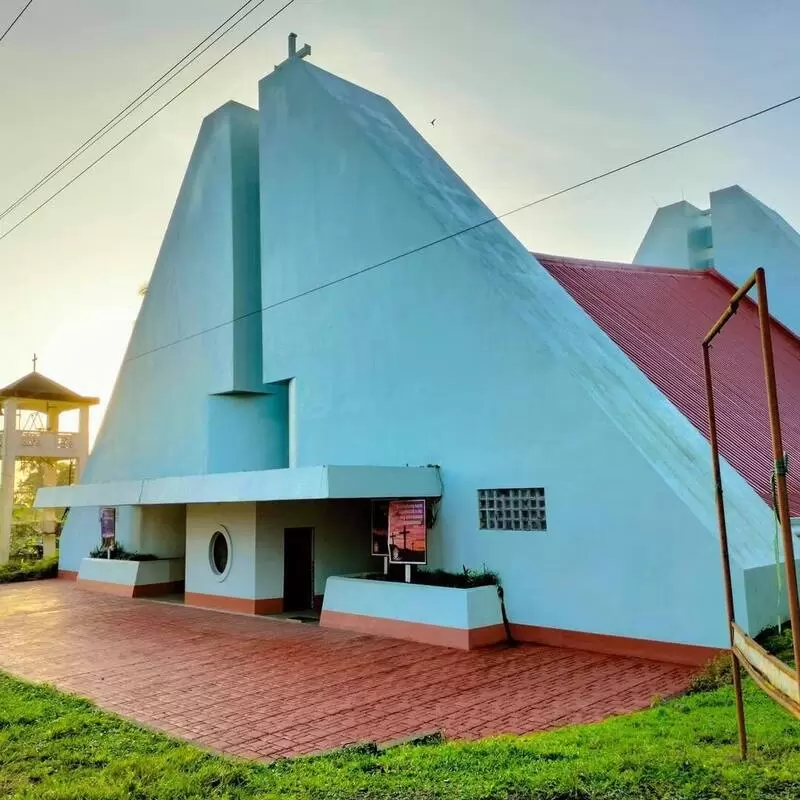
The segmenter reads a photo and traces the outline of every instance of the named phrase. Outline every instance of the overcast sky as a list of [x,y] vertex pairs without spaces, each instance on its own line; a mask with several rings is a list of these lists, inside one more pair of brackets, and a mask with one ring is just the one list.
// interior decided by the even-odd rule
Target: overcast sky
[[[496,214],[743,114],[800,93],[800,4],[788,0],[507,0],[297,0],[293,6],[72,187],[0,243],[0,386],[29,371],[32,352],[37,351],[41,371],[81,392],[108,398],[140,301],[137,290],[148,280],[201,119],[230,98],[255,106],[258,80],[285,56],[287,33],[293,30],[312,45],[314,64],[390,98]],[[244,0],[36,0],[0,46],[0,210],[4,209],[240,5]],[[800,164],[797,145],[800,103],[508,219],[507,223],[530,249],[568,255],[630,260],[657,206],[684,198],[706,208],[709,191],[738,183],[800,226]],[[269,0],[246,22],[144,108],[155,108],[282,3]],[[0,31],[24,4],[24,0],[0,0]],[[91,153],[98,154],[146,114],[144,109]],[[77,164],[35,200],[43,199],[79,168]],[[1,233],[20,216],[10,216],[0,222]]]

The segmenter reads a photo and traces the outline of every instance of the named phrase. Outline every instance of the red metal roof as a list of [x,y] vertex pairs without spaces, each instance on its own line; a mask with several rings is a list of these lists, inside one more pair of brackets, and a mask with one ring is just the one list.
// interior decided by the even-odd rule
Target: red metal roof
[[[701,348],[702,339],[724,310],[736,287],[714,270],[671,269],[592,261],[535,254],[538,261],[547,269],[591,317],[704,436],[709,437]],[[744,302],[714,342],[711,353],[721,453],[771,507],[771,486],[772,454],[756,305],[750,301]],[[800,340],[773,319],[772,336],[784,448],[793,457],[788,478],[791,516],[800,516]],[[709,452],[709,489],[711,484]]]

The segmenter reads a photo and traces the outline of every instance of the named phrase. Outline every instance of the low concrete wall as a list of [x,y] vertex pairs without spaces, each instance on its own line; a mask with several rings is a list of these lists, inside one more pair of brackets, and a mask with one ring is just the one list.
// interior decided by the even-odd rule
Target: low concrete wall
[[469,589],[459,589],[363,579],[356,577],[331,577],[327,579],[320,625],[330,627],[464,649],[469,649],[498,643],[506,639],[496,587],[488,586]]
[[78,578],[78,587],[130,597],[151,596],[179,591],[183,588],[185,564],[183,558],[160,559],[155,561],[130,561],[100,558],[84,558],[81,562]]
[[[744,578],[747,615],[747,628],[751,635],[756,635],[766,628],[776,625],[779,619],[782,623],[789,619],[788,595],[785,571],[785,562],[781,561],[779,565],[771,564],[744,569]],[[796,571],[800,576],[800,560],[795,559]],[[796,555],[800,549],[795,543]],[[780,579],[780,593],[778,589]]]

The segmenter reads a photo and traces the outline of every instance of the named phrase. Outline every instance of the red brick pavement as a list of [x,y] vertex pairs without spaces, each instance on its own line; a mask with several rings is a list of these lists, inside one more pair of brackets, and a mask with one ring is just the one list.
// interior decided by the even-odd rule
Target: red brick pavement
[[689,667],[540,646],[522,646],[469,652],[355,634],[286,621],[222,613],[145,600],[133,600],[83,591],[64,580],[0,586],[0,669],[92,699],[106,709],[207,747],[247,757],[270,758],[316,752],[364,740],[383,742],[438,728],[451,738],[473,738],[502,733],[522,733],[568,724],[594,721],[647,706],[655,694],[666,695],[682,689],[693,672]]

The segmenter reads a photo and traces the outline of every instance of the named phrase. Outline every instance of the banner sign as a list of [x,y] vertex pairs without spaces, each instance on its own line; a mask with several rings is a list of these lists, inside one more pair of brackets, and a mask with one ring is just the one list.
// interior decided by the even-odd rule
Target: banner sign
[[388,515],[388,528],[389,562],[396,564],[427,564],[427,554],[426,500],[395,500],[389,502]]
[[372,507],[371,538],[371,555],[385,557],[389,555],[388,548],[388,520],[389,500],[372,500]]
[[102,540],[106,543],[110,543],[115,539],[116,523],[116,508],[110,507],[101,509],[100,519],[101,533]]

